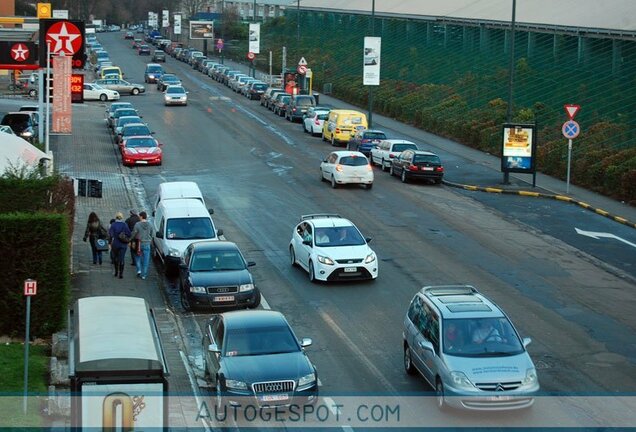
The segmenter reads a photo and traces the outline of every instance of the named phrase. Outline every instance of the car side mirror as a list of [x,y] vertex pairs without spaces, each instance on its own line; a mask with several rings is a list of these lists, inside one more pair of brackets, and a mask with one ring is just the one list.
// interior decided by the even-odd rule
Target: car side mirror
[[157,132],[154,131],[149,132],[152,134],[150,135],[153,135]]
[[302,338],[301,343],[300,341],[301,347],[303,347],[304,348],[309,346],[312,345],[313,342],[311,338]]
[[210,214],[214,214],[214,209],[212,208],[208,208],[209,215]]
[[152,213],[153,218],[154,217],[156,212],[153,210]]
[[373,239],[374,238],[366,237],[365,236],[365,241],[368,243],[370,243]]
[[208,345],[208,351],[213,353],[217,353],[220,352],[220,351],[216,343],[211,343],[213,344]]
[[529,337],[524,337],[522,341],[524,348],[526,348],[532,341],[533,340]]
[[179,264],[179,268],[185,270],[189,269],[188,268],[187,264],[186,264],[182,262]]
[[248,267],[251,267],[256,265],[257,264],[253,261],[248,261],[247,264]]
[[219,236],[223,235],[223,230],[221,229],[217,229],[217,236]]
[[163,234],[159,231],[157,231],[155,237],[158,238],[163,238]]
[[431,342],[427,340],[423,340],[419,342],[420,349],[421,348],[427,350],[431,352],[434,352],[434,348]]
[[305,245],[311,246],[312,245],[312,241],[309,239],[304,239],[302,243]]

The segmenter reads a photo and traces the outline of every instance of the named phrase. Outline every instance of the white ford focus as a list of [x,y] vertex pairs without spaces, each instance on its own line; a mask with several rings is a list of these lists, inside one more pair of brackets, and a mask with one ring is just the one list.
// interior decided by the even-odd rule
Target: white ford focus
[[351,221],[334,214],[312,214],[301,216],[301,222],[295,226],[289,246],[291,264],[302,268],[309,273],[309,279],[313,282],[317,280],[322,281],[338,281],[376,279],[378,275],[378,262],[376,254],[367,244],[371,239],[365,238]]

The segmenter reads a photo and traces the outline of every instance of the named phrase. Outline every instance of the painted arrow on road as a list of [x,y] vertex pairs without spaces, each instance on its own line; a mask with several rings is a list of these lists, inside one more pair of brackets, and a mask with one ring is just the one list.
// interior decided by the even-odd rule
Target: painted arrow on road
[[576,232],[581,235],[589,237],[596,239],[605,238],[610,238],[615,239],[633,247],[636,248],[636,244],[628,241],[620,237],[610,233],[600,232],[596,232],[586,231],[575,228]]

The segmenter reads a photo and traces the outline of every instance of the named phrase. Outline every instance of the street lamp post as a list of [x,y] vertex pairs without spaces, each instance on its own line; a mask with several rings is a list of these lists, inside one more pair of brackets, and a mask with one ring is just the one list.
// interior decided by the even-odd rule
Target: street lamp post
[[[224,36],[226,18],[225,13],[225,0],[222,0],[222,15],[221,36],[223,43],[225,43],[225,34]],[[221,64],[224,64],[224,45],[220,50],[220,60]]]
[[[507,101],[507,107],[506,120],[508,124],[512,121],[513,97],[514,78],[515,66],[515,36],[516,14],[516,0],[512,0],[512,15],[511,20],[510,43],[509,68],[508,96]],[[504,173],[503,184],[509,184],[509,172],[505,171]]]
[[298,0],[297,3],[297,50],[301,49],[300,48],[300,0]]
[[[372,124],[373,94],[373,86],[368,86],[368,104],[369,102],[368,111],[368,128],[370,129],[372,128]],[[375,0],[372,0],[371,19],[371,36],[374,37],[375,35]]]

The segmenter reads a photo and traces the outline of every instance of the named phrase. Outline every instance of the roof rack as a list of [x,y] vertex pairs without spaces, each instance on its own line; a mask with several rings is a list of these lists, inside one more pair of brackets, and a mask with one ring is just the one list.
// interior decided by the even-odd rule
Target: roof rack
[[438,286],[427,286],[422,288],[422,290],[426,295],[433,296],[460,295],[466,295],[475,294],[479,293],[477,289],[470,285],[442,285]]
[[301,221],[312,219],[333,218],[342,218],[339,214],[317,213],[319,214],[314,214],[302,215],[301,217]]

